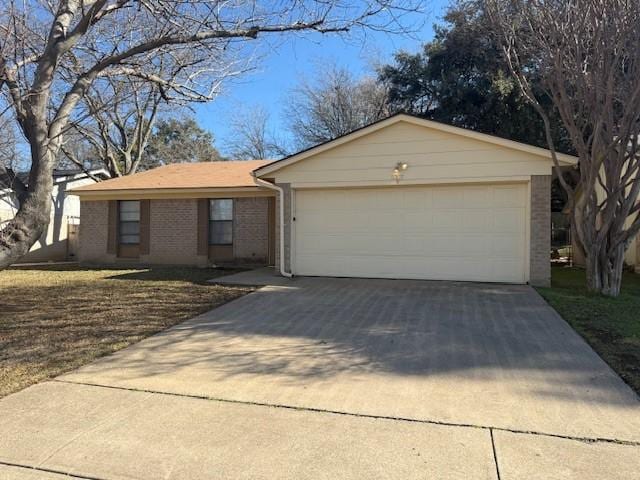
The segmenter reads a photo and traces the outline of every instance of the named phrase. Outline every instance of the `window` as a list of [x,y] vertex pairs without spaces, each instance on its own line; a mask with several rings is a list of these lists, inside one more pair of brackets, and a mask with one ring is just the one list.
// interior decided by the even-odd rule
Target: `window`
[[209,205],[209,244],[214,245],[231,245],[233,242],[233,199],[211,199]]
[[120,244],[140,244],[140,201],[119,201],[119,238]]

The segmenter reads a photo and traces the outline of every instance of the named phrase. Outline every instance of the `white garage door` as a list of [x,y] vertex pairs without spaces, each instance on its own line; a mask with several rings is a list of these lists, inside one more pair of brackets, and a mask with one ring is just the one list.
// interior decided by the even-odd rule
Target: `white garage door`
[[297,190],[295,200],[293,271],[298,275],[481,281],[520,283],[525,282],[527,188],[524,184],[496,185],[475,186],[396,187],[363,189]]

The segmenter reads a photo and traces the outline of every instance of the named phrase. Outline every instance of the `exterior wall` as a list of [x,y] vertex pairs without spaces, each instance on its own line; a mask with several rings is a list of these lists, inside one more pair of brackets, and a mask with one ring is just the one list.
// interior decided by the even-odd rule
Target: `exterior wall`
[[275,183],[290,183],[293,188],[343,186],[373,186],[396,185],[391,172],[398,162],[406,163],[409,167],[403,174],[400,184],[429,184],[433,183],[513,180],[526,181],[532,175],[551,175],[552,165],[550,160],[531,153],[521,151],[455,134],[444,132],[402,121],[317,154],[267,175],[275,177]]
[[[293,193],[290,184],[279,184],[277,185],[283,189],[284,199],[284,250],[285,258],[284,262],[286,271],[291,272],[291,253],[292,231],[291,227],[292,215],[292,205]],[[276,241],[275,264],[278,269],[280,265],[280,199],[278,195],[276,202]]]
[[[626,253],[625,258],[625,262],[629,265],[633,267],[636,271],[640,271],[640,245],[639,236],[637,235],[631,242]],[[629,219],[626,224],[626,227],[629,227],[632,223],[632,219]]]
[[266,263],[268,258],[269,234],[268,216],[269,197],[256,197],[254,198],[236,198],[234,202],[234,257],[237,262],[246,263]]
[[529,257],[530,265],[530,284],[537,286],[550,286],[551,270],[550,262],[551,212],[550,204],[551,194],[551,175],[535,175],[531,177],[530,191],[531,189],[530,206],[530,253]]
[[149,247],[149,254],[140,256],[141,263],[162,264],[204,265],[208,263],[207,257],[197,255],[197,224],[198,220],[197,199],[164,199],[150,201]]
[[115,255],[107,254],[107,243],[109,226],[108,215],[108,201],[87,201],[83,200],[81,203],[81,215],[79,249],[79,261],[85,263],[113,263],[116,259]]
[[[634,268],[634,270],[640,273],[640,235],[637,235],[631,242],[625,254],[625,263]],[[595,189],[599,201],[603,201],[606,196],[605,189],[598,182]],[[626,219],[624,228],[628,228],[632,224],[635,218],[634,216],[631,216]],[[632,174],[631,180],[635,179],[636,174]],[[637,201],[640,202],[640,197]]]
[[[138,263],[153,264],[193,265],[204,266],[209,264],[208,255],[198,255],[198,199],[158,199],[150,201],[149,212],[149,254],[140,256]],[[265,263],[267,259],[269,231],[268,220],[268,196],[254,198],[236,198],[234,204],[234,260],[241,263]],[[86,263],[101,263],[136,262],[131,259],[119,259],[115,255],[107,254],[107,242],[109,230],[108,213],[109,200],[82,200],[82,220],[80,224],[80,261]]]

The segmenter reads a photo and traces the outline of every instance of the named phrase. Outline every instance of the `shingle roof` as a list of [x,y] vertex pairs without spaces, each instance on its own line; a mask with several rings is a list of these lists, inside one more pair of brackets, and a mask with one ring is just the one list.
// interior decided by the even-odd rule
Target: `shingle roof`
[[268,160],[250,160],[248,161],[224,161],[170,164],[142,172],[76,188],[72,192],[100,192],[130,190],[165,189],[216,188],[256,187],[250,172],[272,162]]

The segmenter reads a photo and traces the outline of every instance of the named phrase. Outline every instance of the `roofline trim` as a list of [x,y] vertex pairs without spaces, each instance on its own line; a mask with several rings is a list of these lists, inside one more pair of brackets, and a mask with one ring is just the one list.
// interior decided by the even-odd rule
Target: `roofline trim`
[[183,187],[161,188],[151,188],[95,189],[91,190],[80,187],[77,189],[73,189],[66,192],[69,195],[98,197],[99,196],[110,197],[120,195],[138,195],[142,196],[146,195],[169,194],[183,194],[232,193],[237,192],[241,193],[248,192],[269,192],[266,188],[259,187],[253,186],[205,187]]
[[[532,154],[553,162],[550,150],[516,141],[503,138],[426,119],[413,115],[401,112],[367,125],[335,139],[320,144],[301,151],[254,170],[254,174],[258,177],[275,172],[287,166],[313,156],[332,149],[399,122],[404,121],[416,125],[481,141]],[[561,153],[556,153],[558,160],[564,165],[575,165],[578,161],[577,157]]]

